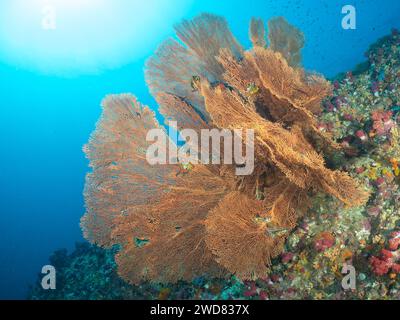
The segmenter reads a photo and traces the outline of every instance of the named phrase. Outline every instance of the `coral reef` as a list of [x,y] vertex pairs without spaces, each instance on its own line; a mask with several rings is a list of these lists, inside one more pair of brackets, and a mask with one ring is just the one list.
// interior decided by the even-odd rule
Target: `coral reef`
[[322,76],[308,73],[299,67],[301,50],[304,40],[302,33],[282,18],[272,19],[269,24],[269,47],[266,47],[265,32],[262,20],[252,20],[250,32],[254,47],[245,51],[231,33],[224,19],[210,14],[203,14],[190,21],[184,21],[175,28],[180,42],[173,39],[167,40],[147,63],[146,78],[150,89],[167,119],[179,121],[179,128],[253,129],[255,133],[255,146],[256,168],[253,174],[239,177],[234,175],[235,165],[217,165],[195,164],[183,175],[177,174],[180,165],[163,165],[153,166],[146,162],[145,153],[150,144],[144,139],[149,129],[156,128],[162,129],[148,107],[143,106],[131,95],[108,96],[103,102],[103,113],[89,142],[84,148],[93,170],[88,176],[85,189],[86,213],[82,220],[85,237],[93,243],[106,247],[120,245],[116,259],[119,274],[130,283],[137,284],[144,280],[163,282],[189,281],[197,276],[225,277],[232,273],[239,278],[252,280],[266,276],[272,259],[281,253],[285,241],[309,206],[313,195],[320,191],[333,196],[350,206],[362,205],[367,201],[368,193],[348,173],[326,167],[322,153],[340,149],[328,133],[319,130],[316,114],[321,112],[321,102],[331,91],[331,86]]
[[119,248],[104,249],[87,243],[77,243],[74,251],[68,254],[66,249],[55,251],[50,258],[50,263],[57,269],[57,290],[44,290],[41,285],[42,274],[38,274],[38,280],[28,291],[27,298],[31,300],[95,300],[104,299],[109,300],[156,299],[160,300],[175,299],[213,299],[220,294],[223,299],[239,298],[244,287],[242,283],[233,278],[223,279],[199,277],[194,278],[191,283],[180,281],[174,284],[164,284],[151,282],[142,282],[137,285],[130,285],[119,277],[116,270],[117,266],[114,260],[114,256]]
[[[131,291],[131,289],[117,274],[115,270],[116,266],[114,259],[115,249],[105,250],[87,243],[77,243],[73,252],[69,254],[66,249],[58,250],[53,253],[49,259],[50,264],[54,266],[57,272],[56,284],[57,290],[43,290],[41,283],[42,274],[38,274],[38,279],[34,286],[31,287],[26,298],[34,300],[71,300],[86,299],[90,300],[105,299],[122,299],[127,298],[126,292]],[[141,298],[144,296],[138,294],[136,298]],[[132,298],[136,297],[132,294]]]
[[[259,271],[259,257],[268,261],[264,250],[270,251],[269,242],[262,240],[265,235],[256,228],[258,223],[268,223],[259,216],[257,221],[249,219],[250,215],[264,205],[262,201],[256,201],[245,192],[232,191],[227,194],[227,201],[220,201],[207,213],[210,236],[219,255],[238,276],[227,276],[221,279],[200,274],[189,281],[162,284],[144,280],[137,285],[130,285],[118,278],[113,256],[120,248],[102,249],[95,246],[81,245],[74,253],[67,255],[65,251],[59,251],[50,261],[57,268],[60,288],[54,291],[42,290],[39,283],[31,290],[29,298],[36,299],[211,299],[400,299],[399,265],[400,261],[400,206],[399,173],[400,151],[399,139],[400,71],[400,38],[397,31],[393,30],[392,34],[380,40],[367,51],[368,63],[363,65],[364,69],[346,73],[335,80],[332,95],[323,100],[323,111],[317,117],[317,129],[330,134],[345,151],[345,156],[338,153],[330,154],[328,164],[348,171],[353,178],[366,185],[371,195],[369,201],[363,206],[352,208],[321,192],[309,199],[307,214],[300,218],[296,226],[287,238],[284,244],[278,243],[272,247],[278,248],[282,245],[283,253],[272,259],[269,273],[262,276],[263,270]],[[343,277],[341,270],[344,264],[355,266],[356,274],[356,290],[344,290],[341,284]],[[240,280],[243,265],[258,273],[258,280]],[[224,240],[238,243],[243,242],[245,246],[235,248],[236,252],[229,247],[224,251]],[[246,206],[235,206],[235,201],[228,201],[230,197],[237,197]],[[262,254],[250,255],[243,251],[246,246]],[[259,21],[252,26],[253,30],[259,30]],[[377,131],[382,127],[374,122],[383,123],[383,130]],[[234,255],[234,260],[224,255]],[[231,220],[241,221],[234,225]],[[251,31],[257,35],[263,32]],[[253,238],[245,237],[250,233]]]

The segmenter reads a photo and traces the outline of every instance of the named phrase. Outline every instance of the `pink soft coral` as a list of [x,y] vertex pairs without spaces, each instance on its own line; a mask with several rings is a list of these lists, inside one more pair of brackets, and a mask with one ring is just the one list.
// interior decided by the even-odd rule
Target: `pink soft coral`
[[391,238],[389,241],[389,250],[385,249],[382,249],[379,257],[373,256],[370,259],[370,263],[373,271],[376,275],[381,276],[386,274],[390,271],[396,273],[400,273],[400,265],[398,262],[400,258],[400,249],[398,249],[400,242],[400,232],[396,231],[391,234]]
[[320,252],[322,252],[332,247],[335,243],[335,239],[333,235],[329,232],[321,232],[316,238],[315,245],[315,249]]
[[392,118],[393,113],[390,111],[379,110],[375,110],[374,112],[373,110],[371,117],[373,121],[373,129],[376,135],[381,136],[383,136],[390,132],[392,128],[393,128],[395,124]]

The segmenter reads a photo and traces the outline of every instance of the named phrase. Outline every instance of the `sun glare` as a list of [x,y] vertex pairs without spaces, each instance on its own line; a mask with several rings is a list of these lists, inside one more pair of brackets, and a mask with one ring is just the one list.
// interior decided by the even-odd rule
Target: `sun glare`
[[132,0],[6,0],[0,2],[0,61],[20,67],[47,73],[68,74],[94,73],[106,69],[120,66],[142,56],[153,49],[160,40],[172,31],[172,25],[184,15],[191,1],[185,0],[148,0],[142,1]]

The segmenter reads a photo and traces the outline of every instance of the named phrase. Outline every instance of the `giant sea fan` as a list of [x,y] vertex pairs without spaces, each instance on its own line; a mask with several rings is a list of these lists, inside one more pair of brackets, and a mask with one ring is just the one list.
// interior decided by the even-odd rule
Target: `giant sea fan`
[[224,19],[210,14],[203,14],[190,21],[185,21],[176,27],[179,40],[168,39],[147,62],[146,77],[149,87],[166,119],[177,121],[179,128],[253,129],[255,133],[255,171],[249,176],[235,176],[235,165],[194,165],[193,169],[183,174],[179,165],[149,165],[146,160],[146,135],[149,129],[161,127],[150,109],[142,105],[131,95],[113,95],[104,99],[102,116],[85,149],[93,171],[87,175],[84,194],[87,211],[81,222],[85,237],[90,241],[104,247],[119,245],[120,250],[116,257],[119,274],[131,283],[147,280],[162,282],[174,282],[205,274],[216,277],[234,274],[243,279],[252,279],[265,276],[272,259],[281,253],[286,239],[301,216],[306,213],[313,192],[325,192],[334,196],[348,205],[362,205],[369,196],[344,172],[327,169],[320,151],[340,149],[331,138],[317,129],[315,114],[319,112],[321,100],[330,93],[330,84],[321,76],[305,72],[300,66],[300,53],[304,40],[303,34],[280,17],[269,21],[268,47],[263,21],[252,19],[250,32],[253,48],[245,51],[231,33]]

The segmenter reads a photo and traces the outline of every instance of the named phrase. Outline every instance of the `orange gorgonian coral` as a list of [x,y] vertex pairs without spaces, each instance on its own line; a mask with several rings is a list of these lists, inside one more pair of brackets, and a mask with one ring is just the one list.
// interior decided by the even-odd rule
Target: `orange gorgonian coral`
[[87,211],[81,222],[85,236],[89,241],[105,247],[119,244],[120,250],[116,257],[119,274],[133,284],[144,280],[167,282],[191,279],[195,276],[206,274],[217,277],[233,274],[243,279],[252,279],[265,276],[272,259],[281,253],[285,240],[307,209],[313,192],[324,192],[332,195],[350,206],[363,204],[369,196],[346,173],[327,168],[320,152],[329,149],[340,149],[328,136],[317,129],[315,114],[319,112],[322,99],[330,93],[330,84],[320,75],[308,73],[300,67],[300,52],[304,42],[304,35],[284,19],[277,18],[270,21],[267,42],[263,21],[252,19],[249,34],[254,47],[245,51],[231,33],[224,19],[210,14],[203,14],[190,21],[185,21],[175,28],[180,41],[168,39],[147,63],[146,77],[149,87],[166,119],[177,121],[178,129],[189,128],[253,129],[255,133],[255,171],[249,176],[235,176],[235,165],[194,165],[192,169],[182,172],[179,165],[149,165],[146,160],[146,135],[149,129],[161,128],[150,109],[141,104],[130,94],[109,96],[103,102],[103,115],[84,150],[89,159],[92,172],[88,174],[84,193]]

